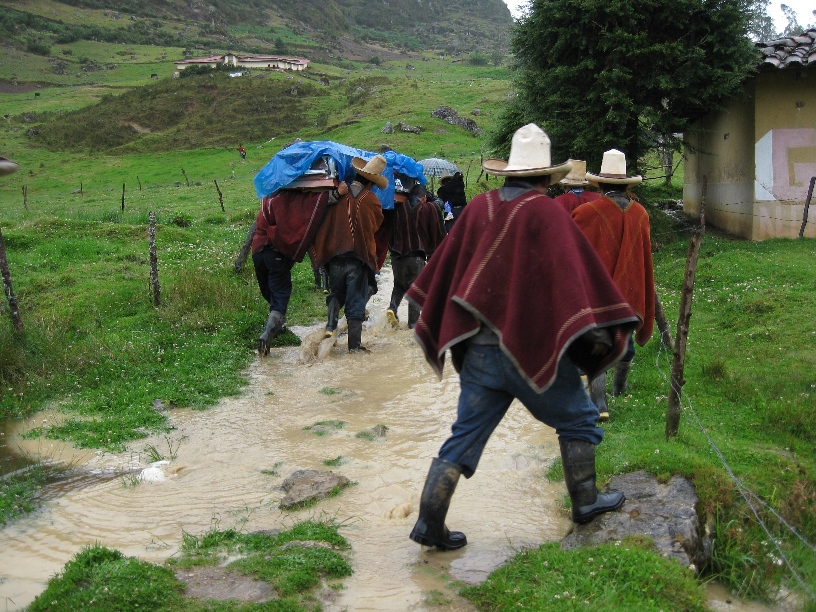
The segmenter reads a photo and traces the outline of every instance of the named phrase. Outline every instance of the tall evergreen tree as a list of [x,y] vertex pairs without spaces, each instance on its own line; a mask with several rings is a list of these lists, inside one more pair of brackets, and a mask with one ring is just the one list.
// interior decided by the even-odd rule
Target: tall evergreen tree
[[512,132],[524,122],[535,121],[553,138],[553,159],[586,158],[589,168],[598,168],[604,151],[614,147],[624,151],[633,167],[650,138],[665,143],[667,136],[685,131],[693,121],[721,106],[723,100],[738,93],[745,78],[756,67],[756,50],[747,35],[751,3],[747,0],[532,0],[529,11],[516,25],[512,44],[516,59],[518,99],[504,115],[502,133],[494,134],[493,145],[508,145]]

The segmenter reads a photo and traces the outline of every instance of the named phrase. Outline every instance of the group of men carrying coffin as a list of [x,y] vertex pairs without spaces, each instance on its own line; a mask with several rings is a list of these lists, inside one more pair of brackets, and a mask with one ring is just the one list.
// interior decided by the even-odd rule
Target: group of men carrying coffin
[[[370,186],[380,181],[385,159],[355,160],[356,177],[350,182],[320,193],[280,191],[262,199],[253,254],[261,290],[270,303],[270,318],[258,344],[263,354],[269,338],[282,329],[291,285],[289,270],[310,249],[314,265],[327,265],[330,282],[328,331],[336,328],[336,311],[344,305],[349,323],[349,350],[358,350],[368,291],[368,274],[382,267],[390,243],[396,282],[399,257],[422,251],[422,263],[399,277],[416,275],[406,294],[413,307],[409,319],[430,366],[441,377],[447,352],[459,374],[461,387],[455,423],[430,467],[421,496],[418,518],[409,538],[423,545],[455,550],[468,543],[463,532],[449,530],[444,522],[460,475],[473,477],[485,445],[515,398],[536,418],[558,434],[565,479],[575,522],[586,523],[602,513],[619,509],[626,499],[623,491],[599,491],[596,485],[595,448],[603,439],[600,410],[606,411],[605,370],[616,367],[615,392],[623,392],[636,341],[643,346],[651,336],[654,313],[654,286],[648,213],[626,193],[627,188],[642,181],[641,176],[627,176],[625,155],[615,149],[605,152],[599,173],[576,177],[572,160],[557,165],[551,162],[549,138],[536,124],[528,124],[515,132],[508,161],[489,159],[481,164],[487,173],[506,178],[503,187],[479,194],[469,202],[446,237],[443,229],[419,249],[387,223]],[[547,196],[547,189],[570,175],[572,183],[594,185],[601,193],[585,192],[558,202]],[[393,213],[399,224],[409,204]],[[276,299],[272,285],[279,285],[285,300]],[[589,378],[592,399],[581,374]]]

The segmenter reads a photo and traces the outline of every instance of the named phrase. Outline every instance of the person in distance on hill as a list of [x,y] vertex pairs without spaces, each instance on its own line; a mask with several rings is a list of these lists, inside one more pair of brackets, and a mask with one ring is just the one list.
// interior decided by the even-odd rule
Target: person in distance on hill
[[[406,200],[395,199],[394,209],[385,213],[390,232],[389,246],[394,280],[390,304],[386,314],[389,324],[395,329],[398,325],[398,308],[408,288],[424,267],[428,258],[432,255],[446,234],[438,208],[427,200],[427,192],[424,186],[417,184],[411,190]],[[414,302],[409,302],[408,327],[413,329],[419,317],[419,309]]]
[[313,263],[316,267],[325,266],[329,277],[330,292],[327,297],[328,319],[326,330],[329,336],[337,327],[340,308],[344,306],[348,327],[348,348],[351,353],[361,349],[362,324],[366,316],[365,307],[370,295],[370,281],[382,264],[378,255],[377,234],[383,222],[383,213],[379,199],[371,190],[374,185],[382,189],[388,187],[388,181],[382,174],[388,161],[381,155],[376,155],[369,161],[356,157],[351,161],[356,174],[355,179],[348,185],[342,182],[337,203],[329,207],[324,221],[317,233],[310,251]]
[[[627,193],[627,187],[641,183],[642,176],[627,176],[625,153],[612,148],[604,153],[599,174],[586,173],[587,181],[602,191],[595,199],[572,210],[572,217],[595,248],[605,268],[639,318],[638,330],[630,339],[626,354],[615,366],[612,394],[616,396],[624,392],[628,384],[628,376],[635,353],[635,341],[643,347],[652,335],[655,312],[655,294],[649,216],[645,208]],[[603,421],[609,417],[606,395],[606,373],[604,372],[590,382],[590,394],[599,409]]]
[[591,378],[623,355],[637,318],[602,265],[594,249],[565,210],[546,195],[547,186],[569,173],[570,163],[551,164],[550,139],[536,124],[529,124],[515,131],[508,161],[484,160],[484,171],[507,178],[504,187],[475,196],[407,293],[422,309],[415,332],[430,365],[441,376],[447,349],[460,376],[460,393],[456,420],[451,434],[432,461],[420,499],[419,516],[409,538],[423,545],[455,550],[467,544],[464,533],[447,529],[445,519],[460,475],[470,478],[475,472],[488,439],[516,398],[536,419],[555,429],[559,439],[565,480],[572,503],[572,517],[576,523],[585,523],[602,513],[618,509],[624,502],[624,493],[614,490],[599,492],[596,486],[595,447],[603,440],[603,430],[597,426],[598,410],[589,398],[581,378],[581,370]]

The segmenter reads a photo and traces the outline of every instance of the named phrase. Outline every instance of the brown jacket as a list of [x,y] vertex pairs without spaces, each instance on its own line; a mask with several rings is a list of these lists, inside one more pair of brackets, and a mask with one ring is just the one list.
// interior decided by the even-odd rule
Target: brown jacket
[[[373,271],[379,271],[379,266],[375,236],[383,221],[383,215],[381,205],[377,197],[367,187],[359,191],[361,186],[355,182],[350,185],[349,193],[341,197],[336,204],[328,207],[326,216],[316,235],[312,246],[309,251],[315,266],[323,266],[332,258],[342,255],[352,256],[364,261]],[[356,198],[352,193],[359,193]]]

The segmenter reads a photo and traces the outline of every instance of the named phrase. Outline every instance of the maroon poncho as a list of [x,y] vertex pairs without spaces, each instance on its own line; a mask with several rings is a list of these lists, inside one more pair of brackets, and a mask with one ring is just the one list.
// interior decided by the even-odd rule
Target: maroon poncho
[[[531,190],[508,202],[501,201],[498,190],[480,194],[469,203],[453,228],[407,293],[408,298],[421,305],[422,311],[415,332],[430,365],[441,377],[445,350],[477,333],[482,321],[499,336],[501,347],[533,389],[539,392],[546,390],[555,380],[559,360],[568,348],[572,359],[591,379],[624,354],[629,332],[638,320],[597,257],[594,249],[563,207],[548,197]],[[613,337],[613,350],[604,357],[593,357],[583,342],[574,342],[585,332],[596,327],[607,327]]]
[[329,192],[311,192],[292,190],[280,190],[263,198],[256,220],[256,228],[252,243],[252,253],[258,252],[267,244],[271,243],[277,251],[298,262],[303,260],[325,215]]
[[445,235],[445,230],[439,210],[435,204],[427,201],[420,201],[412,208],[408,202],[395,201],[392,217],[390,241],[389,245],[391,250],[398,255],[407,255],[413,252],[422,251],[428,258],[432,255]]

